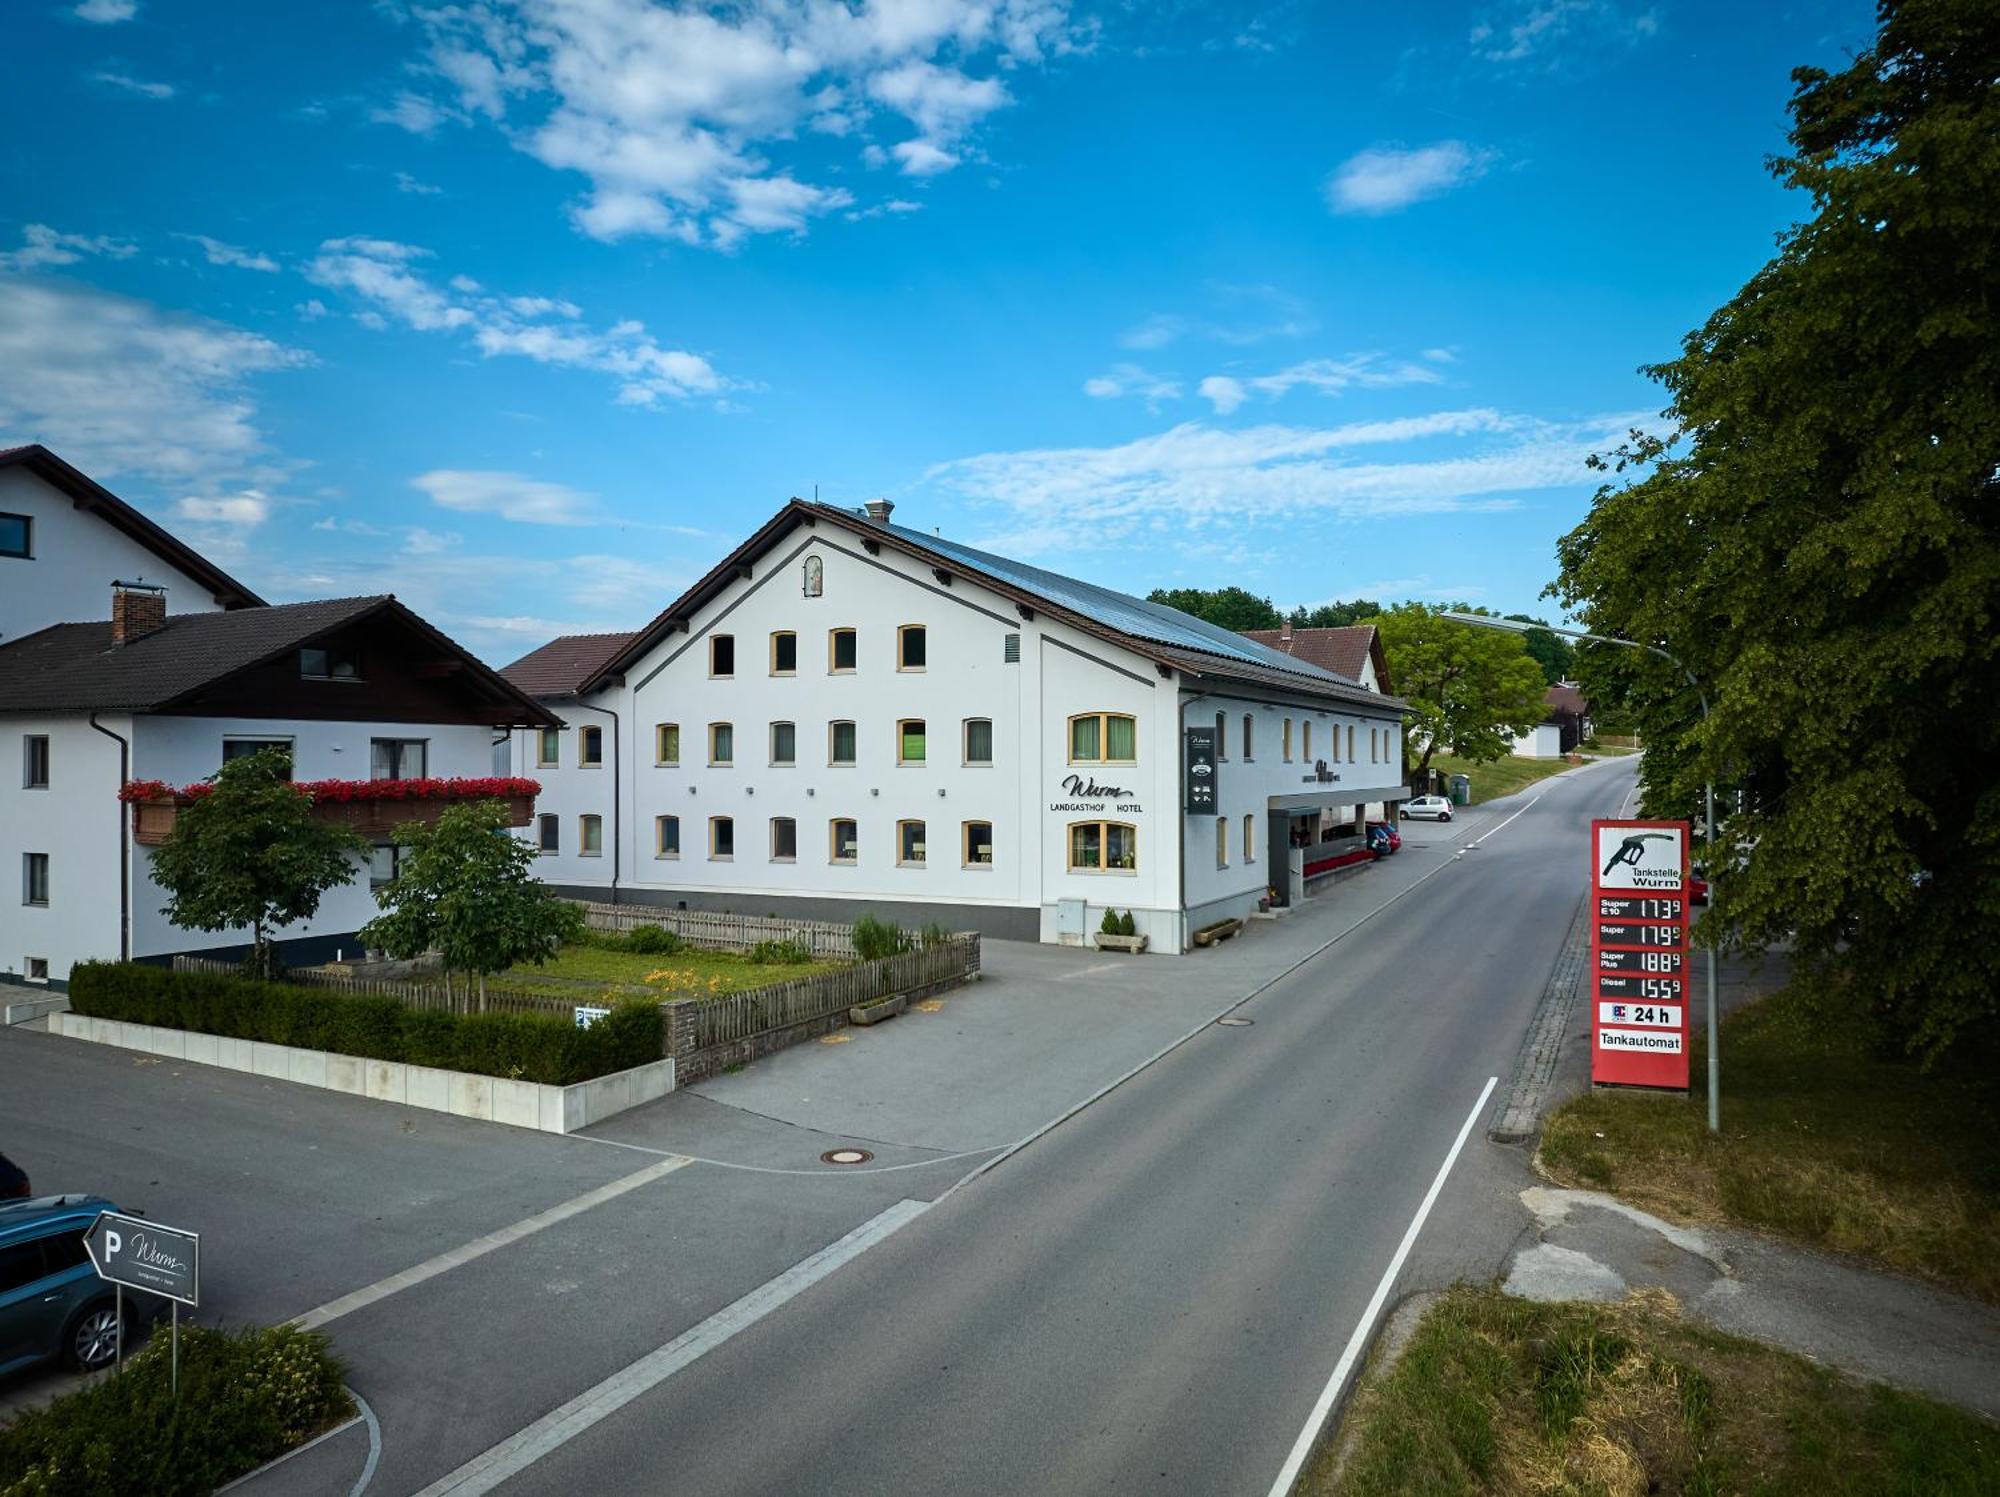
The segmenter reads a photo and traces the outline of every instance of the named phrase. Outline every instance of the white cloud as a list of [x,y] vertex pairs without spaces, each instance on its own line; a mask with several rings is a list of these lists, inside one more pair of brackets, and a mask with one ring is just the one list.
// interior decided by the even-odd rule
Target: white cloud
[[101,71],[91,75],[94,81],[115,89],[153,100],[163,100],[173,97],[176,91],[173,85],[159,82],[140,80],[127,75],[105,71]]
[[458,534],[449,532],[440,533],[421,527],[411,527],[404,532],[404,553],[411,555],[432,555],[447,551],[461,544],[462,538]]
[[257,490],[248,490],[234,495],[206,497],[189,496],[177,499],[173,514],[182,519],[197,522],[215,523],[246,529],[262,524],[269,517],[271,502],[268,496]]
[[1459,140],[1447,140],[1416,148],[1380,146],[1361,151],[1343,163],[1327,178],[1324,191],[1329,205],[1335,212],[1376,216],[1395,212],[1458,187],[1482,175],[1495,158],[1494,152],[1476,149]]
[[618,383],[618,402],[642,406],[696,395],[718,395],[735,386],[699,354],[664,347],[637,321],[625,320],[601,331],[582,324],[580,309],[563,299],[531,296],[507,297],[486,294],[476,280],[456,275],[443,290],[426,278],[420,266],[431,254],[420,247],[364,237],[327,240],[304,272],[317,285],[351,292],[368,304],[356,317],[366,325],[384,326],[389,317],[419,331],[463,333],[486,357],[517,356],[547,364],[591,370],[612,376]]
[[1197,393],[1210,401],[1219,414],[1228,414],[1242,405],[1254,392],[1277,400],[1299,386],[1332,396],[1350,388],[1381,388],[1440,382],[1441,377],[1434,369],[1407,361],[1383,362],[1377,354],[1357,354],[1338,359],[1324,358],[1304,361],[1267,375],[1251,377],[1211,376],[1202,380]]
[[44,266],[74,264],[87,254],[114,259],[128,259],[136,253],[136,245],[110,236],[89,236],[59,232],[46,225],[35,223],[24,226],[22,248],[11,252],[0,253],[0,272],[32,271]]
[[1136,350],[1154,350],[1191,337],[1238,346],[1249,346],[1273,339],[1298,337],[1315,330],[1306,303],[1274,286],[1261,284],[1215,284],[1208,289],[1219,310],[1215,317],[1197,317],[1179,313],[1155,312],[1118,336],[1121,346]]
[[1634,10],[1608,0],[1531,0],[1527,4],[1513,6],[1507,17],[1483,19],[1471,29],[1468,40],[1476,56],[1494,63],[1519,63],[1539,58],[1559,66],[1564,50],[1601,49],[1608,44],[1631,45],[1657,34],[1660,25],[1656,9]]
[[751,0],[723,7],[630,0],[504,0],[479,6],[406,6],[423,30],[428,93],[406,92],[376,117],[427,134],[449,120],[491,120],[521,149],[554,169],[583,173],[589,190],[569,211],[579,230],[602,239],[647,235],[728,249],[754,233],[797,233],[812,219],[852,205],[846,190],[809,180],[804,166],[824,162],[824,152],[800,148],[801,137],[854,141],[863,159],[921,177],[948,171],[973,153],[970,136],[1013,97],[1001,74],[1084,44],[1089,28],[1070,21],[1067,0]]
[[83,0],[74,7],[73,14],[82,20],[97,24],[115,24],[133,19],[137,9],[136,0]]
[[573,526],[599,523],[604,518],[595,497],[557,483],[532,479],[513,472],[439,469],[419,475],[410,482],[443,508],[466,513],[489,513],[514,522],[544,525]]
[[1446,347],[1433,347],[1421,350],[1421,355],[1424,359],[1441,364],[1452,364],[1457,362],[1457,356],[1454,350]]
[[[1567,426],[1534,421],[1484,408],[1317,428],[1267,425],[1229,432],[1191,422],[1120,446],[996,452],[951,461],[932,468],[926,477],[958,496],[1011,510],[1020,525],[1008,538],[1015,546],[1057,548],[1087,527],[1099,542],[1142,541],[1155,531],[1181,538],[1191,530],[1307,516],[1359,520],[1393,515],[1510,508],[1513,493],[1591,482],[1584,458],[1619,439],[1635,419],[1625,414]],[[1455,450],[1394,460],[1358,461],[1355,450],[1428,443],[1449,442]]]
[[203,235],[182,234],[177,236],[201,246],[208,262],[213,265],[233,267],[274,274],[280,268],[277,262],[266,254],[249,251]]
[[253,376],[310,363],[310,356],[258,335],[215,322],[167,313],[149,303],[66,282],[0,277],[0,429],[45,442],[96,476],[136,473],[177,480],[198,474],[205,484],[255,475],[266,457],[249,385]]
[[304,302],[295,305],[294,311],[303,321],[314,321],[330,315],[329,310],[323,302],[317,298],[310,298]]
[[397,171],[394,178],[399,192],[418,195],[438,195],[444,192],[442,188],[420,181],[406,171]]
[[1136,364],[1120,362],[1105,374],[1086,380],[1083,388],[1085,394],[1098,399],[1113,399],[1133,395],[1141,396],[1151,408],[1156,408],[1160,402],[1179,399],[1182,393],[1181,383],[1171,377],[1157,375]]

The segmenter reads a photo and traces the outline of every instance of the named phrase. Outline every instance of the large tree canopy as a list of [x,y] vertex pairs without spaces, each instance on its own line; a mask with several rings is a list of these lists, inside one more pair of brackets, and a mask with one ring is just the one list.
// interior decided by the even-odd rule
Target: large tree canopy
[[1269,599],[1232,585],[1217,589],[1186,588],[1156,589],[1148,595],[1148,601],[1166,605],[1227,629],[1239,631],[1280,627],[1283,619]]
[[1700,677],[1714,708],[1705,724],[1692,690],[1664,663],[1635,651],[1591,650],[1591,666],[1629,690],[1652,744],[1644,766],[1647,811],[1682,817],[1697,809],[1705,776],[1743,795],[1715,857],[1723,870],[1709,921],[1753,948],[1790,937],[1808,963],[1844,966],[1856,1001],[1871,1002],[1929,1054],[1995,1017],[2000,989],[2000,617],[2000,87],[2000,9],[1987,0],[1910,0],[1882,5],[1877,43],[1840,74],[1796,70],[1790,155],[1771,163],[1778,178],[1810,196],[1812,216],[1782,236],[1777,256],[1653,374],[1669,391],[1668,431],[1635,435],[1618,462],[1638,476],[1600,492],[1586,521],[1561,542],[1559,595],[1597,630],[1667,646]]
[[1367,621],[1378,628],[1397,693],[1410,702],[1409,734],[1424,746],[1414,772],[1421,774],[1441,748],[1471,761],[1491,761],[1511,752],[1513,739],[1546,718],[1543,670],[1528,653],[1521,635],[1449,621],[1421,604],[1406,603]]

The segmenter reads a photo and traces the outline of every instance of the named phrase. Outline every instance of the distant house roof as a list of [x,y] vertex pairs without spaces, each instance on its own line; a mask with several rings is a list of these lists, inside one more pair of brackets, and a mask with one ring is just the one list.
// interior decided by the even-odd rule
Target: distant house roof
[[1385,694],[1392,690],[1378,630],[1372,624],[1341,627],[1264,629],[1243,631],[1246,637],[1352,681],[1359,682],[1372,655],[1374,661],[1377,681]]
[[612,633],[562,635],[502,668],[500,674],[523,692],[540,698],[573,696],[635,637],[632,631]]
[[751,565],[799,525],[833,524],[861,536],[866,544],[887,546],[924,562],[943,575],[960,574],[1027,609],[1042,611],[1074,628],[1119,645],[1153,662],[1163,671],[1176,670],[1193,679],[1240,682],[1378,708],[1401,710],[1402,701],[1361,688],[1356,682],[1177,610],[878,519],[859,511],[796,498],[644,628],[577,689],[586,690],[637,661],[671,633],[687,627],[700,608],[749,571]]
[[390,596],[384,595],[167,616],[164,626],[121,645],[113,644],[110,621],[57,624],[0,646],[0,712],[161,711],[171,709],[212,685],[376,615],[390,615],[451,663],[451,675],[494,703],[494,723],[547,724],[554,721],[548,711]]
[[1581,717],[1588,716],[1591,710],[1589,702],[1579,687],[1572,683],[1558,683],[1547,688],[1545,692],[1545,704],[1552,713],[1568,713]]
[[39,443],[0,449],[0,468],[24,467],[67,495],[77,508],[92,513],[204,586],[221,606],[229,609],[263,606],[264,600],[89,477]]

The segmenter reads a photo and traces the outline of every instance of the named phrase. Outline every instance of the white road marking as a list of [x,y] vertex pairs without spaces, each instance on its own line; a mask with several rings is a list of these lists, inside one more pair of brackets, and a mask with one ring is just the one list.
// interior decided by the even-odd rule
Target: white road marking
[[491,1491],[754,1324],[925,1212],[931,1203],[904,1199],[661,1347],[604,1380],[423,1489],[416,1497],[477,1497]]
[[347,1391],[358,1407],[366,1422],[370,1445],[369,1452],[362,1471],[350,1491],[349,1497],[361,1497],[371,1483],[378,1467],[381,1453],[381,1438],[380,1425],[370,1405],[349,1387]]
[[684,1156],[671,1157],[455,1248],[301,1314],[289,1324],[312,1330],[525,1238],[689,1165],[694,1161]]
[[1268,1497],[1288,1497],[1344,1385],[1365,1346],[1374,1325],[1413,1246],[1446,1181],[1448,1175],[1497,1084],[1497,1077],[1489,1077],[1438,1171],[1353,1332],[1337,1364],[1270,1491]]

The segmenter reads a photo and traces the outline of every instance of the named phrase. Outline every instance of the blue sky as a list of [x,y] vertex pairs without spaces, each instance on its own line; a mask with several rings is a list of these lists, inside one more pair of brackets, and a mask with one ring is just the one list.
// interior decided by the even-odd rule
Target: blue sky
[[636,627],[793,494],[896,500],[898,519],[1125,589],[1239,583],[1287,605],[1368,594],[1531,609],[1594,485],[1581,462],[1662,404],[1637,367],[1662,358],[1770,254],[1773,234],[1803,210],[1768,179],[1795,64],[1837,67],[1872,35],[1871,9],[1849,0],[1759,6],[1545,0],[1463,6],[1091,4],[1086,0],[758,0],[706,9],[640,0],[460,0],[460,4],[16,0],[8,30],[22,58],[0,107],[0,442],[45,441],[277,599],[392,590],[489,659],[505,661],[561,631]]

